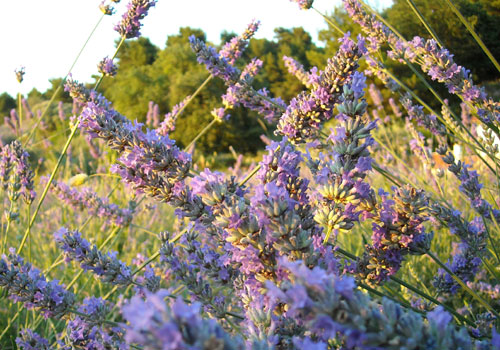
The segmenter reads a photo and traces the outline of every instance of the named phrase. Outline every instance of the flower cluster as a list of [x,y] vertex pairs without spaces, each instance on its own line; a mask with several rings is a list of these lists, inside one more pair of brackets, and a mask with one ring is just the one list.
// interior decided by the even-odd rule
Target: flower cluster
[[184,109],[187,104],[191,99],[191,95],[187,95],[185,99],[173,107],[171,111],[164,116],[164,120],[160,123],[159,127],[155,130],[159,135],[164,136],[169,134],[174,131],[177,119]]
[[494,218],[498,222],[500,222],[500,212],[498,209],[494,209],[491,204],[482,197],[481,190],[483,186],[479,181],[479,176],[476,170],[468,170],[472,167],[468,164],[464,163],[460,160],[456,161],[453,153],[449,152],[447,154],[447,149],[444,145],[436,151],[443,156],[442,158],[445,163],[449,165],[447,169],[456,176],[461,183],[458,189],[470,199],[472,206],[478,214],[488,219]]
[[241,35],[234,37],[228,42],[227,42],[219,52],[220,55],[227,60],[229,64],[234,65],[235,61],[240,57],[245,49],[249,43],[249,39],[253,37],[255,33],[258,29],[260,25],[260,21],[253,20],[247,27],[247,28]]
[[109,4],[107,4],[107,0],[103,0],[99,5],[99,8],[104,15],[108,15],[109,16],[115,13],[115,11],[114,7]]
[[109,326],[104,323],[110,311],[109,304],[99,298],[91,297],[84,299],[77,310],[78,313],[86,316],[76,315],[68,324],[66,330],[66,342],[74,349],[90,350],[99,349],[105,349],[128,350],[129,346],[124,342],[124,329],[117,326]]
[[363,74],[356,72],[353,76],[350,84],[344,86],[342,96],[338,99],[342,102],[337,107],[339,112],[337,119],[342,123],[328,139],[331,144],[331,154],[321,153],[318,160],[314,160],[309,156],[309,166],[319,187],[318,189],[319,195],[316,214],[314,218],[317,223],[326,228],[326,241],[330,238],[331,232],[337,234],[351,229],[361,213],[363,208],[368,209],[373,206],[373,192],[368,184],[363,181],[367,172],[371,170],[372,161],[368,148],[375,142],[369,133],[376,127],[376,122],[370,122],[365,115],[366,103],[363,98],[365,86],[365,78]]
[[66,228],[62,228],[54,233],[54,238],[60,249],[63,250],[67,260],[74,260],[81,264],[82,269],[92,271],[104,281],[110,283],[120,285],[127,285],[132,283],[132,275],[131,268],[121,261],[116,258],[117,252],[110,252],[105,254],[98,249],[96,245],[91,245],[88,241],[81,237],[81,233],[77,231],[70,231]]
[[289,0],[292,2],[296,2],[299,6],[301,9],[306,10],[311,8],[313,4],[314,0]]
[[328,120],[332,117],[332,112],[335,104],[339,102],[340,91],[344,85],[350,82],[352,75],[358,66],[357,62],[366,51],[364,47],[364,42],[359,38],[358,44],[354,43],[347,34],[340,40],[341,44],[340,49],[334,57],[328,60],[328,63],[321,75],[317,86],[312,89],[310,93],[303,92],[293,99],[280,119],[278,124],[277,133],[287,137],[291,142],[298,143],[302,143],[316,136],[322,123]]
[[218,252],[206,245],[203,245],[197,240],[198,234],[192,231],[185,234],[177,247],[169,239],[168,234],[161,238],[165,241],[160,251],[162,262],[168,265],[170,271],[178,281],[187,287],[191,293],[193,299],[203,304],[205,311],[217,318],[226,318],[229,306],[227,297],[223,293],[214,291],[222,289],[227,290],[234,280],[237,272],[229,266],[224,266],[224,261]]
[[121,22],[115,26],[115,30],[124,38],[130,39],[131,38],[136,38],[141,35],[140,30],[142,25],[140,21],[145,18],[150,8],[156,5],[156,0],[131,0],[127,7],[127,12],[123,16]]
[[[208,71],[214,76],[221,78],[225,83],[227,87],[226,93],[223,97],[223,101],[226,108],[231,108],[238,107],[240,104],[263,115],[265,119],[271,122],[275,120],[282,112],[285,108],[284,102],[279,98],[271,98],[267,89],[263,88],[257,91],[251,87],[253,77],[257,74],[263,62],[255,58],[248,64],[242,72],[231,64],[237,52],[241,51],[247,46],[242,44],[234,45],[228,44],[218,53],[216,49],[210,46],[206,46],[204,42],[191,35],[190,40],[191,46],[197,57],[198,62],[205,65]],[[245,38],[245,43],[254,34],[258,27],[253,21],[244,34],[240,36],[238,40]],[[236,49],[240,51],[233,51]]]
[[373,225],[372,244],[366,247],[366,251],[358,262],[356,270],[359,278],[369,284],[379,284],[384,282],[398,271],[406,254],[421,255],[429,250],[433,234],[427,234],[423,223],[429,219],[427,211],[428,207],[428,195],[422,190],[418,190],[408,185],[396,189],[391,200],[387,193],[381,192],[382,200],[372,212]]
[[273,98],[269,97],[269,91],[265,88],[256,90],[251,87],[254,78],[258,73],[263,63],[261,60],[254,58],[251,62],[246,65],[240,76],[239,81],[228,86],[226,92],[222,97],[223,103],[226,108],[234,108],[242,105],[246,108],[255,111],[264,117],[269,122],[274,122],[281,114],[285,107],[285,105],[281,98]]
[[110,203],[108,198],[102,198],[89,188],[85,187],[80,190],[71,187],[64,183],[53,180],[51,189],[58,198],[77,210],[87,210],[90,215],[97,216],[106,219],[107,223],[112,223],[118,226],[128,226],[132,220],[134,211],[133,204],[131,208],[124,209],[120,208],[115,204]]
[[201,40],[192,35],[189,39],[191,47],[197,57],[198,62],[205,65],[207,70],[214,76],[221,78],[225,82],[229,84],[233,84],[237,82],[240,73],[238,69],[232,66],[226,58],[217,52],[217,51],[214,47],[208,46]]
[[114,64],[112,59],[105,57],[99,63],[97,67],[98,67],[98,71],[104,76],[115,76],[117,72],[117,68]]
[[142,131],[142,124],[131,122],[112,108],[110,104],[104,97],[86,89],[80,84],[71,81],[66,87],[72,96],[86,105],[79,118],[79,126],[92,136],[105,140],[110,147],[120,153],[117,164],[112,166],[112,170],[121,176],[124,181],[130,184],[140,193],[147,193],[161,201],[168,201],[172,200],[174,186],[184,180],[191,166],[191,159],[190,155],[180,150],[168,136],[161,136],[153,130]]
[[11,248],[10,254],[6,257],[5,256],[0,259],[0,286],[5,289],[9,298],[17,302],[23,303],[27,309],[39,309],[44,317],[61,317],[67,314],[73,307],[75,303],[75,298],[74,294],[66,290],[57,280],[47,281],[41,271],[26,262],[20,256],[15,254],[14,250]]
[[400,100],[401,103],[408,115],[409,120],[416,120],[417,125],[425,127],[428,130],[435,135],[446,135],[446,129],[443,124],[438,121],[436,116],[432,114],[427,116],[423,110],[423,106],[414,104],[410,95],[406,93]]
[[[481,218],[475,218],[470,223],[462,218],[460,211],[449,209],[435,203],[432,207],[433,214],[449,227],[451,233],[459,237],[461,242],[455,250],[452,257],[453,259],[451,263],[447,263],[448,268],[464,282],[473,282],[482,262],[481,259],[486,253],[486,239],[487,237],[484,224]],[[440,270],[434,281],[434,285],[439,291],[454,294],[461,289],[457,282],[448,274],[444,271]]]
[[20,349],[27,350],[51,350],[48,340],[42,337],[37,333],[29,329],[24,329],[20,332],[20,336],[16,338],[16,344]]
[[16,201],[20,194],[23,198],[28,203],[32,203],[36,195],[34,188],[34,174],[30,167],[29,160],[28,162],[29,155],[22,147],[20,142],[16,140],[0,148],[0,182],[4,189],[8,191],[8,196],[11,201]]
[[214,320],[203,319],[200,315],[200,304],[196,303],[187,306],[180,298],[168,305],[163,301],[169,294],[164,290],[147,296],[145,300],[136,296],[131,299],[129,303],[122,307],[122,313],[127,322],[125,338],[127,342],[140,345],[144,350],[165,349],[205,349],[212,348],[228,350],[244,350],[243,341],[226,333]]
[[318,85],[319,81],[320,73],[318,73],[317,67],[314,67],[308,72],[305,71],[303,65],[298,62],[292,58],[287,56],[283,56],[283,60],[286,68],[287,68],[289,73],[297,77],[298,80],[308,88],[311,88]]
[[[379,303],[369,298],[366,294],[356,290],[354,280],[349,277],[341,277],[330,274],[318,267],[311,270],[298,262],[292,263],[281,259],[281,265],[290,272],[289,282],[283,282],[279,288],[271,283],[266,284],[269,289],[268,294],[277,302],[286,303],[286,314],[301,320],[311,336],[321,343],[324,350],[330,339],[335,338],[339,341],[342,348],[355,349],[466,349],[482,348],[471,339],[464,327],[457,329],[452,322],[452,316],[439,307],[427,313],[427,323],[420,314],[403,308],[399,305],[385,298]],[[322,348],[317,343],[315,348]]]

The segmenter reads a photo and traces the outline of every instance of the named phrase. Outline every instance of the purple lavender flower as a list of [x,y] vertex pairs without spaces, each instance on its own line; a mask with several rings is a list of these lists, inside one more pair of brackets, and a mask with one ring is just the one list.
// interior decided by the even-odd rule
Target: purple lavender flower
[[116,258],[117,252],[112,252],[105,254],[98,250],[97,246],[90,244],[87,240],[83,239],[78,231],[70,231],[63,227],[54,234],[55,241],[64,252],[67,260],[74,260],[80,263],[81,267],[85,270],[89,270],[93,272],[105,282],[120,285],[127,285],[132,283],[132,275],[131,268],[121,261]]
[[28,99],[23,98],[22,101],[22,105],[26,113],[26,118],[28,119],[32,119],[33,117],[33,113],[27,100]]
[[479,174],[474,170],[469,170],[472,166],[460,161],[455,161],[455,158],[452,152],[447,153],[447,148],[443,146],[436,151],[443,156],[442,158],[445,163],[449,165],[448,170],[454,174],[459,179],[461,183],[458,189],[470,199],[471,204],[475,211],[485,218],[491,220],[492,215],[498,223],[500,220],[500,211],[493,208],[491,204],[482,197],[481,190],[483,186],[479,181]]
[[[450,269],[453,272],[465,282],[473,282],[482,262],[482,258],[486,253],[487,236],[484,224],[481,218],[478,217],[469,222],[463,219],[459,211],[446,208],[438,204],[432,205],[432,211],[435,216],[448,225],[450,232],[460,238],[461,243],[457,245],[452,255],[452,262],[446,264]],[[442,292],[454,294],[461,288],[453,278],[441,269],[433,282],[437,289]]]
[[[380,349],[401,348],[426,349],[432,348],[453,350],[457,347],[475,349],[475,344],[464,327],[458,329],[452,322],[452,316],[441,309],[437,309],[427,314],[428,322],[424,320],[420,314],[404,308],[385,298],[379,303],[369,298],[368,294],[358,291],[352,278],[333,275],[317,267],[311,270],[299,262],[290,263],[282,259],[279,264],[290,273],[287,281],[283,281],[279,287],[267,282],[267,295],[281,305],[286,304],[285,315],[298,318],[303,321],[303,325],[308,331],[308,335],[320,341],[327,342],[334,338],[346,348],[353,349]],[[409,328],[400,326],[403,324],[413,325]]]
[[260,21],[253,20],[247,27],[243,34],[232,38],[229,42],[227,42],[219,52],[219,55],[223,57],[227,60],[230,65],[234,65],[235,61],[240,57],[248,45],[250,38],[252,38],[258,29],[260,25]]
[[191,100],[191,96],[189,94],[185,99],[173,107],[171,111],[165,115],[163,120],[155,131],[161,136],[165,136],[169,134],[174,131],[177,119],[184,109],[187,103]]
[[32,203],[37,194],[34,190],[34,174],[30,167],[28,159],[29,155],[22,147],[20,142],[16,140],[7,145],[0,147],[0,182],[5,190],[8,190],[8,196],[14,202],[21,194],[26,203]]
[[363,210],[371,211],[370,207],[373,205],[373,192],[368,184],[363,181],[371,167],[372,159],[369,152],[369,148],[374,141],[370,134],[376,126],[376,122],[371,122],[366,118],[365,113],[367,104],[363,97],[366,86],[364,74],[355,72],[350,83],[344,86],[343,93],[339,98],[341,102],[337,107],[339,113],[337,117],[342,124],[333,130],[328,139],[332,149],[326,148],[326,152],[319,155],[318,160],[313,160],[310,156],[308,164],[315,178],[318,188],[316,211],[314,219],[317,223],[326,228],[326,241],[333,232],[335,237],[339,232],[347,232],[352,228]]
[[226,83],[233,84],[237,82],[240,73],[238,69],[232,66],[227,59],[217,52],[217,51],[214,47],[208,46],[201,40],[192,35],[189,39],[191,47],[197,57],[198,62],[205,65],[207,69],[213,76],[218,77],[225,81]]
[[438,135],[442,136],[446,134],[446,129],[444,125],[440,123],[435,115],[429,115],[425,114],[423,110],[423,106],[419,105],[414,105],[410,94],[407,94],[401,97],[400,101],[403,106],[408,114],[409,120],[415,119],[417,121],[417,125],[422,126],[431,131],[434,135]]
[[98,67],[98,71],[104,76],[115,76],[117,72],[117,68],[114,64],[112,59],[105,57],[99,63],[97,67]]
[[358,66],[357,61],[365,52],[364,46],[362,40],[359,40],[358,45],[349,39],[349,33],[340,40],[342,44],[334,58],[330,59],[324,71],[321,76],[317,87],[312,89],[310,93],[303,92],[291,101],[285,112],[282,116],[278,124],[277,133],[287,137],[292,142],[297,143],[301,143],[316,136],[322,123],[328,120],[332,117],[332,111],[340,96],[339,91],[344,84],[349,82],[353,73]]
[[74,294],[66,290],[57,280],[47,281],[44,275],[30,264],[25,262],[20,256],[16,255],[12,247],[9,255],[0,259],[0,286],[5,289],[9,298],[16,302],[22,302],[27,309],[39,309],[44,317],[60,317],[66,315],[74,305],[75,301]]
[[68,322],[66,330],[67,334],[67,341],[73,348],[85,350],[104,349],[128,350],[129,346],[124,342],[124,329],[120,327],[110,327],[104,323],[111,310],[108,304],[103,299],[92,297],[84,299],[77,311],[87,316],[83,317],[78,315]]
[[85,130],[93,137],[98,137],[105,140],[111,148],[121,153],[117,164],[112,166],[112,171],[120,175],[125,182],[131,184],[140,193],[146,192],[163,201],[170,201],[174,195],[173,190],[176,184],[184,181],[191,166],[191,159],[190,155],[180,150],[168,136],[161,136],[153,130],[142,131],[142,124],[133,123],[113,109],[105,98],[77,83],[72,82],[66,86],[74,97],[86,104],[80,116],[80,127]]
[[138,344],[146,350],[161,349],[167,350],[184,349],[202,349],[213,346],[227,350],[243,350],[242,340],[237,337],[232,337],[228,334],[213,320],[201,319],[200,314],[200,304],[196,303],[187,306],[180,298],[169,305],[165,304],[164,299],[168,295],[166,291],[160,291],[155,294],[148,294],[145,300],[136,296],[131,299],[129,303],[122,307],[122,314],[127,322],[125,338],[128,343]]
[[31,330],[26,328],[20,332],[20,336],[16,338],[16,343],[19,348],[25,350],[51,350],[48,340],[42,337],[37,333]]
[[230,116],[230,114],[226,114],[226,108],[215,108],[211,111],[211,115],[219,122],[225,121],[229,120]]
[[430,249],[430,243],[434,234],[427,234],[423,223],[429,219],[427,211],[428,199],[425,192],[407,185],[396,189],[392,199],[388,197],[386,192],[381,194],[382,200],[372,212],[373,224],[372,245],[367,246],[362,258],[357,262],[357,274],[363,281],[371,285],[383,283],[400,269],[404,256],[408,254],[419,255],[423,254]]
[[289,73],[297,77],[298,80],[308,88],[313,88],[319,84],[320,73],[318,71],[317,67],[314,67],[308,72],[305,71],[303,65],[298,62],[292,58],[287,56],[283,56],[283,60],[286,68],[287,68]]
[[99,8],[104,15],[109,15],[109,16],[115,13],[115,9],[111,6],[112,5],[106,4],[107,0],[102,0],[102,1],[99,6]]
[[145,18],[150,8],[156,5],[156,0],[131,0],[127,7],[127,12],[123,15],[120,23],[115,26],[115,30],[124,38],[130,39],[131,38],[138,38],[141,34],[140,29],[142,25],[140,21]]
[[285,108],[284,102],[279,98],[273,98],[269,97],[269,92],[264,88],[257,91],[250,86],[252,80],[262,63],[255,59],[241,72],[230,64],[227,60],[212,47],[204,45],[205,43],[191,35],[190,40],[191,46],[197,57],[198,62],[205,65],[208,71],[214,76],[221,78],[228,87],[226,93],[223,97],[223,101],[226,108],[232,108],[237,107],[241,104],[245,107],[255,111],[264,116],[267,121],[273,121],[278,117]]
[[128,226],[132,220],[133,216],[133,210],[120,208],[115,204],[109,203],[109,198],[102,198],[89,188],[85,187],[80,190],[71,187],[64,183],[53,180],[51,189],[55,193],[57,197],[76,210],[80,210],[87,209],[90,215],[101,217],[106,219],[108,223],[112,223],[118,226]]
[[302,10],[307,10],[311,8],[313,4],[314,0],[291,0],[289,1],[297,3]]

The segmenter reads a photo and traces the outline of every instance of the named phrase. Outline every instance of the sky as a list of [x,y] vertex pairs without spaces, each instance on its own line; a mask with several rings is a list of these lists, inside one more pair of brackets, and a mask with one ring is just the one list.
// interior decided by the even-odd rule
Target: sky
[[[3,0],[0,16],[0,27],[2,51],[0,58],[0,93],[7,92],[14,97],[19,92],[26,94],[34,87],[43,92],[50,86],[49,79],[65,76],[78,53],[102,15],[98,7],[101,0],[25,0],[7,1]],[[308,31],[315,41],[319,31],[326,28],[325,22],[316,12],[300,10],[296,4],[286,0],[159,0],[143,22],[142,35],[149,38],[157,46],[164,48],[167,36],[178,33],[179,27],[188,26],[204,30],[209,41],[219,44],[220,32],[226,31],[240,33],[252,19],[261,20],[261,27],[255,37],[273,39],[274,28],[281,27],[288,28],[302,26]],[[72,71],[73,77],[80,81],[89,81],[91,76],[97,73],[96,65],[103,57],[113,55],[115,42],[119,35],[112,29],[125,10],[127,1],[123,0],[116,7],[117,13],[112,16],[105,16],[93,35]],[[331,12],[335,6],[340,4],[340,0],[315,0],[314,7],[325,14]],[[22,85],[16,81],[14,70],[23,65],[26,72]],[[369,4],[379,7],[387,4],[391,0],[370,0]]]

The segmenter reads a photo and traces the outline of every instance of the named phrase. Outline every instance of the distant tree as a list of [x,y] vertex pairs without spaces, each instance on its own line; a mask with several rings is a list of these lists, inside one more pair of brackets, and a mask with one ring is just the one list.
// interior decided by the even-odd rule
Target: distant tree
[[0,114],[2,124],[3,122],[3,116],[7,115],[9,114],[11,109],[16,108],[16,100],[11,96],[7,93],[5,92],[0,95]]

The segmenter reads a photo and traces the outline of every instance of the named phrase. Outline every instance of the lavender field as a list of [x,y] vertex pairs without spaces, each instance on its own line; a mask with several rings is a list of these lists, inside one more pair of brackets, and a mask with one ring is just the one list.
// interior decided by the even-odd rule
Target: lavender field
[[[99,5],[103,17],[115,17],[116,52],[96,63],[95,81],[87,84],[70,72],[44,93],[17,94],[0,128],[0,178],[3,208],[0,229],[0,349],[36,350],[75,349],[98,350],[253,350],[500,349],[500,65],[495,57],[500,48],[495,32],[500,26],[500,6],[496,1],[436,0],[436,9],[428,1],[399,0],[383,13],[360,0],[343,0],[331,15],[315,9],[313,0],[293,0],[298,15],[313,13],[329,27],[321,35],[326,47],[318,47],[302,29],[275,29],[280,42],[254,38],[261,24],[257,18],[219,46],[209,43],[201,30],[181,28],[179,35],[169,37],[163,52],[141,36],[143,20],[155,10],[157,0],[131,0],[123,14],[114,10],[120,0],[104,1]],[[389,19],[402,5],[420,32],[404,36]],[[29,67],[19,67],[11,76],[21,84],[30,73]],[[461,48],[456,56],[445,45],[448,41]],[[452,31],[443,30],[446,23],[453,23]]]

